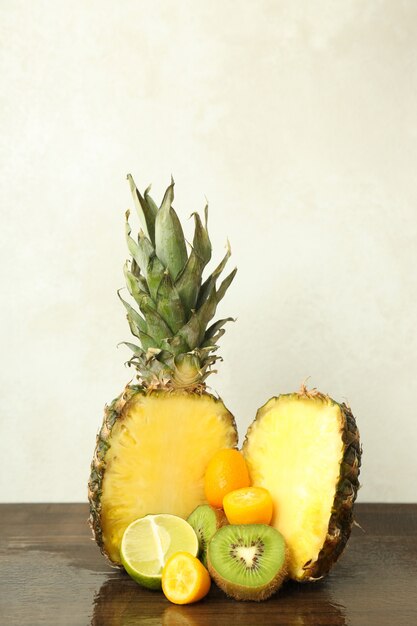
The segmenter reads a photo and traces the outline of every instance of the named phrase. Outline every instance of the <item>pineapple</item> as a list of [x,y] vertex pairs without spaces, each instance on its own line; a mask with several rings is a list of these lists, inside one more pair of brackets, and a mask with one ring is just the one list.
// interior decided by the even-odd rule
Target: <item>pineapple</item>
[[300,582],[317,580],[326,575],[343,550],[349,537],[353,520],[353,507],[359,485],[358,480],[361,458],[359,435],[355,420],[348,406],[340,404],[314,389],[309,392],[303,384],[299,392],[272,398],[259,410],[254,421],[248,430],[243,449],[253,484],[267,488],[273,497],[274,505],[274,515],[271,523],[285,536],[289,550],[289,577]]
[[224,325],[233,318],[222,319],[210,324],[217,307],[235,276],[236,268],[218,286],[217,282],[230,256],[229,246],[223,259],[203,283],[203,271],[211,258],[211,245],[207,229],[207,206],[204,225],[198,213],[193,214],[195,228],[193,242],[189,254],[179,219],[172,206],[174,195],[174,182],[167,188],[159,209],[149,194],[149,187],[142,196],[129,174],[128,178],[141,227],[137,240],[132,235],[128,211],[126,215],[126,239],[131,258],[123,267],[127,287],[135,307],[117,293],[126,310],[129,327],[137,342],[124,342],[132,352],[129,364],[137,369],[137,384],[128,384],[122,393],[106,408],[92,463],[89,484],[90,522],[95,538],[103,553],[115,564],[120,564],[119,550],[124,530],[133,520],[150,513],[171,513],[186,518],[196,506],[204,502],[204,473],[209,460],[218,449],[237,446],[236,421],[220,399],[207,392],[205,381],[217,359],[217,342],[224,332]]

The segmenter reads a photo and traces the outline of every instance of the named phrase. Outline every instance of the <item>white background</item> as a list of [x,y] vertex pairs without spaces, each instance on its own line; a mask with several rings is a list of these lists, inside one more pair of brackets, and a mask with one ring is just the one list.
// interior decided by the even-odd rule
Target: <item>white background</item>
[[229,236],[238,275],[219,313],[238,317],[222,340],[220,373],[209,381],[236,416],[242,438],[257,409],[272,395],[297,389],[303,378],[340,401],[347,398],[359,422],[364,448],[361,501],[416,501],[417,257],[417,3],[371,0],[259,1],[35,1],[3,0],[0,5],[1,86],[1,344],[0,501],[85,501],[89,465],[104,403],[113,399],[134,374],[123,366],[129,351],[115,344],[130,337],[116,289],[123,285],[122,267],[125,259],[124,211],[132,205],[125,176],[130,170],[142,189],[151,182],[158,201],[173,172],[176,182],[176,209],[183,219],[210,200],[210,227],[217,261]]

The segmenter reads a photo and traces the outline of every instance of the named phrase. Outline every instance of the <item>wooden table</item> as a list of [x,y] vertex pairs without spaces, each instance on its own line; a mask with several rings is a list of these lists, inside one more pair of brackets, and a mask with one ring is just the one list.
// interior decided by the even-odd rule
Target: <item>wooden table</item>
[[189,626],[257,625],[314,626],[326,625],[337,626],[417,626],[417,505],[381,504],[359,504],[356,508],[356,519],[363,529],[355,527],[345,553],[324,582],[302,585],[288,583],[274,596],[264,603],[238,602],[229,599],[214,586],[205,600],[195,605],[180,607],[169,603],[161,593],[142,589],[124,573],[109,566],[92,540],[87,523],[88,509],[86,504],[2,504],[0,508],[0,625],[5,626],[60,626],[129,626],[138,625]]

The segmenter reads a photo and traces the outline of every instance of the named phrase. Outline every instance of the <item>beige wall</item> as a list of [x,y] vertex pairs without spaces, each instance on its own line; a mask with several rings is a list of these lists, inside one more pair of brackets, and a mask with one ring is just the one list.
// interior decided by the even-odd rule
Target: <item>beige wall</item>
[[104,403],[112,399],[132,375],[122,365],[128,353],[115,345],[130,335],[115,291],[123,284],[122,267],[126,254],[123,235],[124,210],[131,204],[125,174],[131,170],[142,187],[152,181],[157,198],[173,173],[176,179],[177,209],[183,218],[204,205],[205,194],[211,202],[211,231],[218,258],[229,235],[239,273],[221,312],[239,317],[223,339],[221,372],[210,381],[236,416],[242,436],[257,409],[272,395],[293,390],[310,374],[311,383],[340,400],[347,398],[359,420],[364,448],[361,500],[415,501],[416,495],[417,284],[417,3],[391,0],[239,1],[3,1],[0,5],[1,84],[1,248],[2,345],[0,499],[4,501],[84,501],[91,454]]

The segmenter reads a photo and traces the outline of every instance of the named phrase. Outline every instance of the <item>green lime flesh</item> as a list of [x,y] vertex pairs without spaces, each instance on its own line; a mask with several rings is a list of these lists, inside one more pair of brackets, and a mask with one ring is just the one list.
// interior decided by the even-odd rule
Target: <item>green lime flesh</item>
[[132,522],[124,533],[121,545],[121,560],[128,574],[139,584],[150,589],[161,589],[162,568],[173,553],[180,551],[186,551],[196,556],[199,548],[197,536],[192,527],[183,519],[177,516],[168,514],[148,515]]

